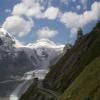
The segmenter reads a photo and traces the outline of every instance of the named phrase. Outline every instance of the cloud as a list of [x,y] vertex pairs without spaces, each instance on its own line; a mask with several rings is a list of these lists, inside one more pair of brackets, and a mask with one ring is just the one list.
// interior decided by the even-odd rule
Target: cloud
[[5,10],[6,13],[10,13],[12,11],[9,9],[5,9]]
[[21,15],[19,16],[23,15],[32,17],[33,16],[37,17],[41,15],[42,11],[44,8],[45,7],[41,6],[39,1],[41,0],[36,0],[38,1],[34,0],[21,0],[23,1],[19,3],[14,6],[12,13],[14,15]]
[[90,11],[86,11],[82,14],[78,14],[75,12],[66,12],[61,16],[60,21],[65,24],[67,28],[68,28],[75,29],[73,30],[80,28],[78,27],[83,27],[93,21],[95,21],[99,20],[100,16],[100,9],[99,11],[100,7],[100,2],[94,2],[92,5],[91,10]]
[[[12,13],[11,11],[11,16],[7,17],[4,22],[2,26],[8,31],[12,33],[14,35],[18,37],[21,37],[25,36],[31,32],[32,28],[34,25],[34,21],[33,17],[37,18],[38,19],[46,19],[44,18],[51,20],[55,20],[57,17],[59,13],[59,9],[54,7],[50,5],[49,5],[48,9],[47,7],[46,9],[44,5],[48,3],[50,3],[46,0],[21,0],[21,2],[15,5],[13,8]],[[4,11],[9,12],[9,10],[7,9]]]
[[72,0],[72,2],[76,2],[76,0]]
[[72,38],[76,36],[77,32],[77,28],[72,28],[71,31],[70,37]]
[[4,28],[9,32],[18,37],[21,37],[27,35],[31,30],[33,26],[34,25],[32,20],[31,19],[27,19],[27,20],[19,16],[10,16],[9,18],[8,16],[3,24],[3,28]]
[[76,6],[77,10],[80,10],[82,8],[80,7],[82,6],[78,5]]
[[16,42],[14,46],[17,48],[24,47],[24,43],[20,42],[19,40],[15,39],[15,43]]
[[44,18],[47,18],[53,20],[57,18],[59,13],[59,9],[54,7],[50,7],[44,12],[43,16],[44,14]]
[[38,37],[41,38],[47,38],[45,39],[53,38],[58,32],[56,30],[52,30],[47,27],[43,27],[43,28],[38,30],[37,33]]
[[67,3],[71,0],[60,0],[61,2],[67,5],[69,4]]
[[88,0],[80,0],[80,2],[83,6],[84,9],[87,9],[87,4]]
[[45,8],[43,5],[45,5],[42,3],[46,1],[46,5],[47,3],[47,1],[45,0],[21,0],[23,1],[19,3],[14,6],[12,13],[14,15],[22,16],[23,15],[30,17],[41,18],[41,19],[46,18],[50,20],[52,20],[56,19],[57,15],[58,15],[59,9],[51,6],[46,9]]

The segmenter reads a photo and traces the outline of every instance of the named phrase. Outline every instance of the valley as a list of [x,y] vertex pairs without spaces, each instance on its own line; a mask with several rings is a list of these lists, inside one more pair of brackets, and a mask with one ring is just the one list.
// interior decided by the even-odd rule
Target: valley
[[25,95],[24,93],[20,99],[21,100],[86,100],[99,100],[100,98],[99,92],[100,88],[99,87],[100,81],[100,77],[99,73],[100,67],[99,61],[100,53],[100,23],[98,23],[94,29],[89,33],[80,38],[77,43],[62,56],[57,63],[50,67],[50,71],[48,72],[46,76],[42,82],[42,87],[41,89],[41,85],[37,84],[37,86],[33,83],[30,87],[26,92]]
[[0,0],[0,100],[100,100],[100,0]]

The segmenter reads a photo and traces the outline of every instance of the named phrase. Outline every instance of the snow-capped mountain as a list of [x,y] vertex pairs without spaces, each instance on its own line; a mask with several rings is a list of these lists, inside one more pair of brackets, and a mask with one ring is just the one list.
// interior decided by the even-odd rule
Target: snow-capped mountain
[[[18,45],[20,44],[15,38],[2,28],[0,28],[0,72],[1,72],[0,74],[3,74],[3,71],[8,74],[13,75],[17,75],[18,73],[22,74],[27,71],[36,69],[37,68],[39,69],[48,68],[48,65],[49,67],[53,59],[59,58],[63,51],[64,45],[59,45],[58,43],[58,45],[51,41],[46,39],[38,40],[34,43],[31,43],[25,46],[23,45]],[[7,78],[9,75],[6,77]],[[2,78],[1,79],[2,81]]]
[[[2,28],[0,28],[0,49],[4,50],[5,51],[13,54],[14,56],[15,54],[15,58],[16,58],[19,52],[23,52],[27,55],[28,59],[33,63],[31,64],[37,68],[47,68],[47,66],[49,66],[52,59],[54,59],[60,55],[61,55],[63,51],[64,45],[57,45],[53,42],[47,39],[44,39],[38,40],[34,43],[31,43],[25,46],[23,45],[18,45],[21,43],[18,43],[18,41],[6,31]],[[0,57],[1,59],[3,58],[1,57]]]
[[10,35],[7,31],[2,28],[0,28],[0,48],[5,49],[3,48],[7,49],[5,50],[12,49],[13,45],[14,43],[15,45],[15,40],[13,36]]
[[[31,43],[27,45],[26,46],[19,43],[15,38],[2,28],[0,28],[0,82],[8,80],[16,80],[16,78],[19,78],[23,76],[25,72],[32,71],[37,69],[38,70],[44,69],[48,70],[48,66],[52,65],[52,64],[56,63],[63,54],[64,50],[63,52],[64,45],[56,44],[53,42],[49,40],[45,39],[38,40],[34,43]],[[0,91],[0,96],[6,95],[6,96],[10,94],[12,90],[17,86],[15,85],[20,83],[16,82],[8,83],[10,82],[6,83],[8,87],[12,87],[7,89],[8,88],[3,85],[4,84],[0,84],[0,90],[4,90],[2,91]]]
[[40,39],[42,40],[38,40],[34,43],[31,43],[25,46],[20,46],[18,47],[17,45],[17,51],[23,51],[27,54],[29,58],[32,62],[34,66],[37,66],[35,67],[39,69],[48,68],[49,65],[50,67],[50,61],[51,63],[52,59],[54,59],[62,54],[63,52],[64,45],[57,45],[53,42],[49,40],[45,39]]
[[64,45],[58,45],[51,41],[47,39],[40,39],[42,40],[37,40],[36,43],[31,43],[27,45],[27,47],[35,51],[35,53],[38,57],[41,63],[40,64],[40,68],[48,68],[46,67],[50,66],[50,61],[51,63],[52,59],[54,59],[62,54],[63,52]]

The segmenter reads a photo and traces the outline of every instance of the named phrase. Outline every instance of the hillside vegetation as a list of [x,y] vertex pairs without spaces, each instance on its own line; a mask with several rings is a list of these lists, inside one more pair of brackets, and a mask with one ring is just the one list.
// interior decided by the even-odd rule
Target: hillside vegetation
[[90,63],[91,64],[88,64],[84,70],[71,85],[64,93],[64,94],[61,98],[60,100],[100,100],[100,57],[97,57],[97,58]]

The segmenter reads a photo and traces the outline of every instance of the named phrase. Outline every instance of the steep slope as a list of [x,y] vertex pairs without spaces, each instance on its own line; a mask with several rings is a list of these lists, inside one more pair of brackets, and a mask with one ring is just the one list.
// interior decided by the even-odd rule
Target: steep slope
[[85,69],[83,71],[76,79],[69,87],[66,91],[65,90],[63,97],[62,95],[60,100],[100,100],[100,57],[97,57],[96,59],[91,62],[91,63],[87,65]]
[[[49,72],[45,78],[42,82],[42,91],[39,85],[40,82],[37,82],[37,84],[34,83],[34,81],[32,85],[22,97],[20,100],[59,100],[81,100],[99,100],[100,98],[99,94],[100,90],[99,88],[100,80],[100,73],[99,75],[100,67],[100,61],[99,63],[100,55],[100,23],[98,23],[94,29],[93,30],[93,31],[88,34],[83,36],[75,45],[64,54],[56,64],[50,67],[51,68]],[[74,86],[75,84],[75,88]],[[86,95],[86,99],[85,97]],[[55,95],[52,95],[53,94]],[[94,98],[96,99],[93,99]]]
[[47,75],[44,81],[44,87],[47,88],[48,88],[61,94],[62,93],[64,92],[66,88],[68,88],[71,83],[75,80],[87,65],[97,57],[100,56],[100,23],[98,23],[91,33],[88,34],[81,38],[78,43],[74,45],[74,47],[67,52],[59,61],[58,63],[53,66],[52,66],[50,71]]

